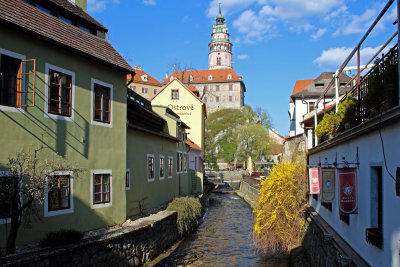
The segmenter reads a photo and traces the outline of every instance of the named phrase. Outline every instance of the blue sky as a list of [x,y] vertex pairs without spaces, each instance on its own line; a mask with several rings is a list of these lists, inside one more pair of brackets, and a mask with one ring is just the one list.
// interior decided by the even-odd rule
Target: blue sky
[[[218,3],[222,2],[222,12],[225,17],[233,47],[233,67],[238,75],[242,75],[247,89],[245,104],[255,107],[263,107],[270,115],[274,126],[283,136],[289,133],[289,119],[288,115],[289,99],[297,79],[314,79],[323,71],[335,71],[362,37],[373,21],[385,5],[387,1],[353,0],[202,0],[195,1],[173,0],[88,0],[88,12],[109,29],[108,40],[132,66],[140,64],[143,70],[155,78],[161,81],[167,71],[171,74],[174,64],[179,64],[183,68],[208,69],[208,44],[211,39],[211,29],[218,11]],[[396,30],[396,26],[392,24],[396,18],[396,10],[392,7],[373,32],[362,47],[361,54],[362,62],[372,56],[379,48]]]

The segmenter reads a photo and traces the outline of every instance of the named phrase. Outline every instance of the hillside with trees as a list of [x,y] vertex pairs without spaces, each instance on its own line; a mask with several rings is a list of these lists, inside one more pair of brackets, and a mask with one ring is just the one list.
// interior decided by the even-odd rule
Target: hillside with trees
[[263,155],[268,155],[272,145],[269,139],[268,130],[271,124],[270,119],[266,112],[259,108],[253,110],[250,106],[245,106],[241,109],[225,109],[217,111],[208,115],[206,122],[205,149],[205,153],[206,161],[211,168],[218,169],[216,163],[221,161],[235,165],[238,162],[244,163],[250,160],[260,160]]

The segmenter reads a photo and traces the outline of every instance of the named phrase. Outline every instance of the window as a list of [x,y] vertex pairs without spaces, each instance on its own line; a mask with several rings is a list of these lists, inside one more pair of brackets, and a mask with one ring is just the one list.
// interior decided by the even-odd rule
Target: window
[[148,164],[147,170],[148,168],[147,175],[148,181],[150,182],[155,180],[154,165],[154,155],[149,155],[151,154],[147,155],[147,166]]
[[111,177],[109,173],[103,173],[101,174],[94,174],[93,177],[93,205],[110,203],[111,200],[110,195],[111,195],[110,184]]
[[383,238],[383,194],[382,171],[382,166],[374,166],[370,168],[371,172],[371,183],[370,192],[371,223],[370,222],[371,228],[366,228],[366,238],[367,242],[379,248],[382,248]]
[[183,153],[179,153],[179,162],[180,168],[179,170],[182,174],[183,170]]
[[217,57],[217,64],[218,66],[221,65],[221,58],[219,57]]
[[185,174],[187,171],[187,154],[185,153],[183,153],[183,170]]
[[65,17],[61,16],[59,16],[59,19],[67,23],[72,25],[73,23],[71,22],[73,21]]
[[5,176],[1,176],[0,179],[0,224],[4,218],[5,219],[10,218],[10,212],[11,214],[10,205],[10,189],[12,185],[14,178],[15,177]]
[[168,157],[168,178],[172,178],[173,166],[173,157]]
[[204,100],[205,104],[207,101],[207,97],[205,97]]
[[212,80],[213,79],[212,75],[209,75],[208,78],[208,80]]
[[159,161],[159,178],[160,180],[164,179],[165,166],[164,161],[164,156],[160,156]]
[[[12,108],[29,107],[34,106],[35,86],[35,60],[33,59],[25,60],[25,56],[0,48],[0,105],[1,105],[0,109],[6,111],[17,111]],[[31,102],[27,103],[27,98],[29,94],[32,94]],[[32,80],[29,80],[30,76]]]
[[79,24],[79,28],[84,31],[88,33],[91,33],[91,30],[88,28],[84,26],[80,25]]
[[225,96],[222,97],[222,102],[225,102]]
[[230,74],[229,73],[227,77],[229,81],[231,78],[232,80],[232,75]]
[[171,92],[171,99],[174,100],[178,100],[179,98],[179,89],[172,89]]
[[229,96],[229,102],[232,102],[232,96]]
[[92,120],[92,124],[102,126],[108,127],[112,127],[112,113],[113,105],[112,101],[113,95],[113,85],[109,84],[93,79],[92,80]]
[[127,169],[126,171],[125,182],[126,190],[130,190],[130,169]]
[[157,90],[155,88],[154,90],[154,95],[158,94],[157,93]]
[[74,211],[73,194],[73,173],[70,171],[56,171],[51,173],[46,179],[48,189],[45,191],[44,212],[45,217],[71,213]]
[[218,85],[216,85],[216,91],[219,91],[220,90],[220,86]]
[[315,108],[315,102],[309,102],[308,105],[309,105],[308,108],[309,106],[308,112],[310,112],[314,110]]
[[220,97],[218,96],[216,96],[216,102],[219,102],[220,101]]
[[67,74],[53,69],[49,69],[48,78],[49,89],[48,100],[48,113],[58,115],[71,117],[71,109],[72,83],[73,85],[72,79],[72,75]]
[[180,171],[180,164],[179,166],[180,162],[180,152],[177,152],[177,170],[176,168],[177,172],[178,174]]
[[229,84],[229,90],[232,91],[233,89],[233,85],[231,84]]

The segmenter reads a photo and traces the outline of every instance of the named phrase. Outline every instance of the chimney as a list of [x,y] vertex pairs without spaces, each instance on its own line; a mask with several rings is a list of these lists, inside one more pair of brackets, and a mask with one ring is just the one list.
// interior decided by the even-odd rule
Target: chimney
[[135,65],[134,69],[137,70],[141,70],[141,66],[139,65]]
[[167,71],[166,73],[166,78],[170,77],[169,76],[169,73]]
[[68,0],[74,4],[79,7],[86,12],[87,12],[87,0]]

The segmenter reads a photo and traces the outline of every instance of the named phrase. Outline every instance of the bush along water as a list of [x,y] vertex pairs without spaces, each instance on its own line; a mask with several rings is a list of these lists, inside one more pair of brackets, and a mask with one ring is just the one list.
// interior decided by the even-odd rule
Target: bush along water
[[190,232],[194,231],[197,227],[200,219],[201,219],[201,213],[202,207],[199,200],[193,197],[180,197],[176,198],[168,205],[167,210],[177,211],[178,215],[177,220],[179,236],[183,236]]

